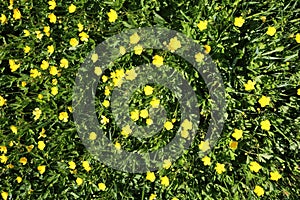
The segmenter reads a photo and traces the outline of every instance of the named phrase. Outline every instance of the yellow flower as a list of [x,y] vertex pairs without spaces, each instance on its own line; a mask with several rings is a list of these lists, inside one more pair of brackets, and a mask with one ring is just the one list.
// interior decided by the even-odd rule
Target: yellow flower
[[134,53],[137,55],[141,55],[142,51],[143,51],[143,47],[140,45],[136,45],[134,48]]
[[5,105],[7,100],[5,99],[0,95],[0,106],[4,106]]
[[24,36],[27,37],[31,34],[30,33],[28,30],[23,30]]
[[181,43],[180,42],[177,38],[178,37],[173,37],[175,38],[171,38],[169,43],[168,46],[167,46],[170,51],[173,52],[180,48],[181,47]]
[[36,35],[37,38],[41,40],[43,36],[44,35],[40,32],[42,31],[35,31]]
[[200,21],[197,26],[200,30],[201,31],[206,30],[204,29],[208,29],[207,28],[208,21],[206,20],[202,21]]
[[189,136],[189,132],[186,130],[182,130],[181,133],[181,137],[184,138],[188,138]]
[[76,47],[79,43],[77,39],[75,38],[71,38],[69,42],[72,47]]
[[122,128],[121,134],[126,137],[128,137],[130,133],[131,135],[132,131],[132,130],[129,125],[126,125],[126,126]]
[[20,63],[18,64],[15,63],[15,60],[11,60],[10,58],[9,63],[11,71],[12,72],[16,71],[20,66]]
[[29,53],[31,49],[29,46],[25,46],[23,50],[24,50],[24,53]]
[[76,166],[75,162],[71,161],[69,161],[68,164],[69,164],[69,168],[73,170],[77,167]]
[[146,124],[148,125],[152,125],[153,124],[153,120],[149,118],[147,119],[146,120]]
[[76,180],[77,185],[79,186],[83,183],[83,179],[78,177]]
[[154,88],[148,85],[144,87],[144,92],[146,96],[151,95],[153,92]]
[[161,176],[161,185],[166,186],[166,187],[169,186],[169,178],[167,176],[163,176],[162,178]]
[[266,34],[270,36],[274,36],[276,32],[276,28],[271,26],[269,26],[267,31]]
[[133,121],[137,121],[139,118],[139,110],[136,109],[130,113],[130,117]]
[[89,140],[93,140],[92,141],[96,140],[97,136],[98,135],[94,132],[91,132],[89,135]]
[[238,142],[234,141],[231,141],[229,145],[230,149],[235,150],[236,150],[238,146]]
[[250,170],[251,171],[257,172],[262,168],[260,164],[255,161],[251,161],[253,162],[250,162],[250,168],[249,166]]
[[56,78],[54,79],[52,79],[52,85],[57,85],[58,81]]
[[88,41],[89,37],[89,35],[87,33],[83,32],[82,32],[79,34],[80,40],[85,42]]
[[20,183],[22,182],[22,177],[18,176],[16,179],[17,182]]
[[41,65],[40,66],[42,70],[44,70],[48,69],[49,65],[48,61],[43,60]]
[[204,55],[201,53],[197,53],[195,56],[196,63],[197,62],[203,62],[204,58]]
[[153,200],[156,199],[157,195],[155,194],[151,194],[149,198],[149,200]]
[[270,121],[269,120],[265,120],[260,123],[262,131],[263,130],[269,131],[271,126]]
[[69,117],[67,112],[60,112],[59,115],[59,120],[64,121],[62,122],[67,122]]
[[38,140],[40,137],[46,138],[44,137],[46,137],[45,130],[43,127],[42,130],[39,134]]
[[170,200],[180,200],[176,197],[174,197]]
[[40,118],[40,117],[42,113],[42,112],[39,108],[35,108],[32,113],[33,113],[34,117],[34,119],[35,121]]
[[34,145],[28,145],[30,146],[26,146],[27,151],[30,152],[31,152],[34,147]]
[[110,102],[108,100],[104,100],[102,103],[103,106],[107,108],[108,106],[109,108]]
[[7,149],[6,146],[0,146],[0,152],[4,153],[5,155],[7,153]]
[[21,157],[23,158],[20,158],[19,162],[23,165],[26,165],[27,161],[27,158],[25,157]]
[[68,60],[64,58],[60,60],[60,67],[67,68],[68,68],[69,64]]
[[160,104],[160,100],[155,98],[153,98],[150,103],[150,105],[154,108],[158,108]]
[[57,67],[53,66],[51,66],[49,73],[53,76],[57,75],[58,74],[58,70]]
[[9,4],[8,9],[12,10],[13,8],[13,4],[14,0],[9,0]]
[[48,1],[49,9],[50,10],[54,10],[56,6],[56,4],[55,0],[50,0],[52,1]]
[[148,110],[146,109],[144,109],[140,111],[140,116],[145,119],[149,116]]
[[26,81],[22,81],[21,84],[22,87],[25,87],[27,85]]
[[163,167],[165,169],[169,169],[171,167],[172,163],[170,160],[164,160]]
[[199,145],[198,145],[200,150],[204,152],[208,151],[210,149],[210,145],[208,140],[204,141],[201,141]]
[[80,23],[77,24],[78,30],[80,33],[84,28],[84,26]]
[[162,66],[163,64],[163,60],[164,60],[162,56],[157,55],[156,54],[153,58],[152,64],[158,67]]
[[48,53],[51,54],[54,52],[54,46],[52,45],[50,45],[46,48],[48,49]]
[[233,137],[237,140],[239,140],[243,135],[243,131],[238,129],[234,129],[234,133],[232,134],[232,138]]
[[140,40],[140,36],[136,33],[134,33],[134,34],[130,36],[130,44],[137,44]]
[[263,195],[264,195],[264,189],[261,187],[256,185],[254,190],[255,194],[259,197]]
[[98,76],[100,76],[102,73],[102,69],[101,68],[97,66],[97,67],[94,68],[94,73]]
[[52,13],[48,15],[48,17],[50,21],[50,23],[56,23],[57,18],[55,14],[53,13]]
[[58,87],[52,87],[51,90],[51,94],[54,96],[58,94]]
[[277,181],[281,178],[283,177],[278,173],[280,172],[276,171],[274,172],[270,172],[270,177],[271,175],[270,180]]
[[105,191],[106,187],[107,186],[103,183],[99,183],[98,186],[99,190]]
[[44,142],[45,141],[39,141],[38,144],[38,149],[43,150],[44,150],[45,146],[46,146]]
[[121,148],[121,144],[118,142],[116,142],[115,145],[114,145],[117,150],[120,150]]
[[84,161],[83,160],[82,165],[87,172],[88,172],[92,169],[91,168],[88,161]]
[[165,130],[171,130],[173,127],[173,123],[169,121],[167,121],[164,123],[164,127],[167,129]]
[[300,95],[300,87],[297,91],[297,95]]
[[225,165],[223,164],[217,163],[215,167],[216,172],[219,174],[221,174],[226,171],[225,169]]
[[3,200],[7,200],[8,196],[8,192],[3,191],[2,190],[1,195],[3,199]]
[[36,69],[31,69],[30,72],[30,77],[35,78],[41,76],[41,72],[40,72]]
[[48,26],[44,26],[44,29],[43,30],[48,37],[50,36],[50,27]]
[[262,108],[263,107],[264,107],[270,104],[270,97],[262,96],[259,100],[259,102]]
[[204,45],[204,47],[205,51],[203,51],[207,54],[209,54],[211,50],[211,47],[208,45]]
[[105,124],[109,123],[109,119],[107,117],[103,116],[101,116],[102,120],[101,118],[101,123],[105,125]]
[[299,43],[300,43],[300,33],[297,33],[295,37],[296,42]]
[[120,46],[119,51],[121,55],[127,54],[126,53],[126,48],[124,46]]
[[191,130],[192,128],[192,122],[191,122],[187,119],[186,119],[182,122],[181,126],[182,126],[184,130]]
[[7,17],[3,14],[2,13],[0,18],[1,24],[3,24],[7,23]]
[[118,17],[118,15],[116,11],[112,9],[109,10],[111,11],[107,13],[108,17],[109,17],[108,21],[112,23],[116,21]]
[[8,157],[4,155],[1,155],[0,158],[0,162],[6,164],[6,163],[8,159]]
[[207,156],[206,156],[202,158],[203,164],[206,166],[210,166],[211,164],[211,158]]
[[248,82],[244,84],[245,89],[246,91],[250,91],[255,89],[255,86],[256,82],[251,80],[248,80]]
[[150,182],[154,182],[156,178],[155,175],[155,173],[153,172],[148,171],[146,175],[146,180],[149,180]]
[[234,25],[238,27],[242,27],[245,21],[245,18],[244,20],[242,16],[239,17],[236,17],[234,21]]
[[68,7],[69,14],[70,13],[74,13],[76,10],[76,6],[72,4]]
[[134,80],[137,76],[137,75],[134,69],[130,69],[132,70],[126,70],[126,75],[125,79],[128,80]]
[[21,19],[21,15],[22,17],[21,13],[18,8],[17,8],[13,10],[13,18],[16,20]]
[[98,59],[98,54],[94,53],[93,55],[92,53],[91,59],[93,62],[94,64]]
[[266,21],[266,16],[261,16],[260,18],[264,24]]
[[[103,82],[107,82],[108,78],[106,75],[104,75],[102,76],[102,80]],[[105,92],[107,90],[109,91],[109,90],[106,85]],[[107,95],[105,94],[107,97],[109,94]],[[105,93],[106,93],[106,92]]]

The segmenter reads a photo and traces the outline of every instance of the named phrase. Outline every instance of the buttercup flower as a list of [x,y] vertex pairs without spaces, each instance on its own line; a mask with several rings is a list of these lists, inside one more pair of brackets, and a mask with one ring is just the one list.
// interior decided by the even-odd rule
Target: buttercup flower
[[173,37],[175,38],[171,38],[169,43],[168,46],[167,46],[170,51],[173,52],[180,48],[181,48],[181,42],[176,38],[178,37]]
[[56,4],[55,0],[50,0],[52,1],[48,1],[49,9],[50,10],[54,10],[56,6]]
[[1,155],[0,158],[0,162],[4,164],[6,164],[6,163],[8,159],[8,157],[4,155]]
[[20,183],[22,182],[22,177],[18,176],[16,179],[17,182]]
[[234,133],[232,134],[232,138],[233,137],[237,140],[239,140],[243,135],[243,131],[238,129],[234,129]]
[[300,33],[297,33],[295,37],[296,42],[299,43],[300,43]]
[[0,21],[3,26],[5,23],[7,23],[7,17],[3,14],[1,14]]
[[41,76],[41,72],[40,72],[36,69],[31,69],[30,72],[30,77],[35,78]]
[[150,103],[150,104],[152,107],[153,108],[158,108],[160,104],[160,100],[156,98],[153,98]]
[[249,167],[251,171],[257,172],[262,168],[260,164],[255,161],[251,161],[253,162],[250,162],[250,166]]
[[134,47],[134,53],[137,55],[141,55],[142,51],[143,51],[143,47],[140,45],[138,45]]
[[300,95],[300,87],[297,91],[297,95]]
[[162,56],[157,55],[156,54],[153,58],[152,64],[158,67],[162,66],[163,64],[163,60],[164,60]]
[[49,14],[48,16],[50,23],[56,23],[57,18],[55,14],[53,13]]
[[102,115],[101,118],[102,118],[100,122],[105,125],[105,124],[109,123],[109,119],[106,117]]
[[76,180],[77,185],[79,186],[83,183],[83,179],[78,177]]
[[88,172],[92,169],[91,168],[88,161],[84,161],[83,160],[82,165],[87,172]]
[[251,80],[248,80],[248,82],[244,84],[245,89],[246,91],[250,91],[255,89],[255,86],[256,82]]
[[149,198],[149,200],[153,200],[156,199],[157,195],[155,194],[151,194]]
[[137,44],[140,40],[140,38],[138,34],[136,33],[134,33],[134,34],[130,36],[130,44]]
[[276,32],[276,28],[271,26],[269,26],[267,31],[266,34],[270,36],[274,36]]
[[54,96],[58,94],[58,87],[52,87],[51,90],[51,94]]
[[151,95],[153,92],[154,88],[148,85],[144,87],[144,92],[146,96]]
[[261,187],[256,185],[254,191],[255,194],[259,197],[264,195],[264,189]]
[[5,99],[0,95],[0,105],[1,107],[5,105],[7,100]]
[[204,45],[204,47],[205,51],[203,51],[207,54],[209,54],[211,50],[211,46],[207,45]]
[[74,13],[76,10],[76,6],[73,4],[71,4],[68,8],[69,13]]
[[135,109],[134,111],[130,112],[130,117],[133,121],[137,121],[139,118],[139,110]]
[[50,69],[49,73],[53,76],[57,75],[59,71],[58,71],[57,67],[53,66],[51,66]]
[[59,118],[58,116],[59,120],[60,120],[64,122],[67,122],[69,117],[67,112],[60,112],[59,114]]
[[221,174],[226,171],[225,166],[224,164],[217,163],[215,167],[216,172],[219,174]]
[[16,20],[21,19],[21,15],[22,17],[21,13],[18,8],[17,8],[13,10],[13,18]]
[[210,166],[211,164],[211,158],[207,156],[206,156],[202,158],[203,164],[206,166]]
[[20,62],[18,65],[15,60],[10,59],[9,62],[10,67],[11,71],[11,72],[15,72],[20,66]]
[[40,165],[42,166],[38,166],[37,168],[40,174],[43,174],[45,172],[46,168],[46,166],[44,165]]
[[200,21],[197,26],[200,30],[201,31],[206,30],[204,29],[208,29],[207,28],[208,21],[206,20],[202,21]]
[[169,169],[171,167],[172,163],[170,160],[164,160],[163,167],[165,169]]
[[126,125],[126,126],[122,128],[121,134],[126,137],[128,137],[132,132],[132,130],[129,125]]
[[153,172],[147,172],[146,179],[147,180],[151,181],[149,182],[154,182],[156,177],[155,178],[155,173]]
[[68,60],[64,58],[60,60],[60,67],[67,68],[68,68],[69,64]]
[[75,38],[71,38],[69,42],[72,47],[76,47],[79,43],[77,39]]
[[19,162],[23,165],[26,165],[27,161],[27,158],[25,157],[21,157],[23,158],[20,158]]
[[89,35],[87,33],[83,32],[82,31],[79,35],[81,41],[86,42],[88,41],[89,37]]
[[278,173],[280,172],[276,171],[274,172],[270,172],[270,177],[271,175],[270,180],[277,181],[281,178],[283,177]]
[[144,118],[145,120],[149,115],[149,113],[147,109],[144,109],[140,111],[140,117]]
[[16,126],[12,125],[10,127],[11,131],[15,134],[17,134],[18,129],[17,128]]
[[203,62],[204,58],[204,55],[201,53],[197,53],[195,56],[195,58],[196,62],[200,62],[198,63]]
[[263,107],[264,107],[270,104],[270,97],[262,96],[259,100],[259,102],[262,108]]
[[46,48],[48,49],[48,53],[51,54],[54,52],[54,46],[52,45],[50,45]]
[[23,50],[24,50],[24,53],[29,53],[31,49],[29,46],[25,46]]
[[43,150],[44,150],[45,146],[46,146],[44,142],[45,141],[39,141],[38,144],[38,149]]
[[39,108],[35,108],[32,113],[33,113],[34,117],[34,119],[35,121],[39,119],[42,113],[42,112]]
[[169,186],[169,178],[167,176],[163,176],[162,178],[161,176],[161,185],[166,186],[166,187]]
[[8,196],[8,192],[3,191],[2,190],[1,195],[3,199],[3,200],[7,200]]
[[236,150],[238,146],[238,142],[234,141],[231,141],[229,145],[230,149],[235,150]]
[[104,191],[105,191],[106,187],[107,186],[103,183],[99,183],[98,186],[99,190]]
[[238,27],[242,27],[245,21],[245,20],[241,15],[240,17],[236,17],[234,21],[234,25]]
[[5,146],[0,146],[0,152],[4,153],[5,155],[7,152],[7,147]]
[[107,14],[109,18],[108,21],[112,23],[116,21],[118,17],[118,15],[116,11],[112,9],[111,8],[109,13],[107,13]]
[[126,76],[125,79],[127,80],[131,80],[131,81],[135,79],[137,76],[136,72],[135,72],[134,68],[130,70],[126,70],[126,74],[125,72]]
[[114,145],[117,150],[120,150],[121,148],[121,144],[118,142],[116,142],[115,145]]
[[68,164],[69,164],[69,168],[73,170],[77,167],[76,166],[75,162],[71,161],[69,161]]
[[120,46],[119,51],[121,55],[125,55],[126,53],[126,48],[124,46]]
[[271,124],[269,120],[265,120],[261,122],[261,129],[264,130],[269,131],[271,126]]
[[95,67],[94,69],[94,73],[98,76],[100,76],[102,73],[102,69],[99,67]]
[[164,127],[167,129],[165,130],[171,130],[173,127],[173,123],[169,121],[167,121],[164,123]]
[[77,24],[78,30],[80,33],[84,28],[84,26],[80,23]]
[[210,145],[208,140],[204,141],[201,141],[199,145],[198,145],[200,150],[204,152],[208,151],[210,149]]

